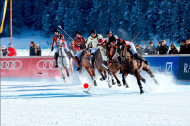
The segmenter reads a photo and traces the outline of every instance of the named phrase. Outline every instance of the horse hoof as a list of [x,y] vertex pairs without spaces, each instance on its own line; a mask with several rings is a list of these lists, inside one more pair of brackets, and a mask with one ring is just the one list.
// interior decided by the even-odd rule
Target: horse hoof
[[146,83],[146,80],[144,79],[141,80],[145,83]]
[[129,88],[128,84],[127,86],[126,84],[126,88]]
[[121,84],[118,84],[119,87],[121,87]]
[[143,94],[145,92],[142,90],[141,89],[140,94]]
[[103,81],[105,79],[101,78],[100,77],[100,81]]
[[112,85],[115,85],[116,83],[117,82],[112,82]]
[[98,83],[94,82],[94,86],[97,86],[97,84]]
[[110,86],[109,84],[109,88],[112,88],[111,84]]
[[71,75],[67,74],[67,78],[68,77]]
[[65,80],[65,77],[63,77],[63,80]]

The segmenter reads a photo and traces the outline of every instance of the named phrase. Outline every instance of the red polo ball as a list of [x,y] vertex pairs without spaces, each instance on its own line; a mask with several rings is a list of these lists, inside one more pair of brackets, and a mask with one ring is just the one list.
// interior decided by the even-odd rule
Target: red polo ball
[[85,88],[88,88],[89,87],[88,83],[86,83],[82,86]]

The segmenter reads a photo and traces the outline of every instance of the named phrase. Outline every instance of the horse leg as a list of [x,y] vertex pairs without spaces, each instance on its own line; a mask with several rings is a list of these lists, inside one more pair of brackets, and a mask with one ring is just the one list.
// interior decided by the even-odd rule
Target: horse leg
[[[107,76],[106,74],[106,70],[103,70],[101,73],[102,78],[100,78],[101,81],[106,80]],[[99,71],[99,73],[100,73],[100,72]],[[104,73],[103,74],[103,72],[104,72]]]
[[113,74],[113,75],[115,78],[119,87],[121,86],[121,83],[117,77],[116,73]]
[[129,73],[124,73],[123,71],[122,76],[123,86],[126,86],[126,88],[129,88],[127,81],[126,83],[126,78],[128,74]]
[[139,73],[140,77],[140,81],[141,79],[145,84],[146,82],[146,81]]
[[85,67],[86,71],[88,72],[91,77],[92,80],[94,84],[94,86],[97,86],[97,83],[96,83],[94,74],[89,67]]
[[112,86],[110,83],[110,74],[108,72],[108,85],[110,89]]
[[140,94],[143,94],[144,92],[142,88],[143,88],[141,83],[140,80],[140,75],[138,71],[139,70],[135,70],[134,74],[135,74],[139,88],[140,88]]
[[151,71],[150,68],[146,67],[143,67],[143,69],[146,73],[147,72],[157,85],[160,84],[158,82],[154,77],[154,76]]
[[112,82],[112,85],[115,85],[116,83],[113,77],[114,76],[110,74]]
[[67,77],[71,76],[69,74],[68,68],[64,68],[66,69]]
[[73,75],[73,68],[72,63],[72,59],[70,59],[69,62],[69,66],[71,71],[71,75]]
[[65,76],[63,70],[63,68],[60,68],[62,75],[63,80],[65,81]]

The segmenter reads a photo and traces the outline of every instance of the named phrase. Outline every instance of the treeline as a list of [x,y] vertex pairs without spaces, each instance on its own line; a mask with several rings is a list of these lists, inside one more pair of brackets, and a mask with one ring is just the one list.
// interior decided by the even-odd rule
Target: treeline
[[[33,28],[36,30],[40,30],[43,36],[48,37],[52,36],[54,29],[60,24],[73,38],[76,30],[80,30],[84,34],[89,35],[90,29],[96,29],[98,33],[105,35],[107,30],[111,30],[120,37],[125,39],[130,40],[138,33],[141,32],[140,36],[135,41],[151,41],[155,36],[158,40],[163,39],[168,39],[172,42],[179,42],[180,40],[190,38],[190,0],[56,0],[52,1],[48,0],[13,0],[13,29],[14,35],[22,33],[22,27],[26,26],[29,28]],[[3,37],[10,36],[9,31],[9,5],[8,7],[4,27]],[[3,3],[1,0],[1,7]]]

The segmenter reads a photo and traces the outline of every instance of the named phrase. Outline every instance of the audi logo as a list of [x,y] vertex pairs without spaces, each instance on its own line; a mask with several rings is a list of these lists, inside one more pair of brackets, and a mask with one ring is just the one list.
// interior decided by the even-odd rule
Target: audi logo
[[55,66],[54,67],[55,63],[54,62],[56,61],[52,60],[40,60],[37,64],[37,68],[40,70],[51,70],[49,69],[54,70],[56,69],[54,68]]
[[8,61],[0,61],[0,69],[4,69],[13,70],[19,70],[22,66],[22,62],[18,60],[12,61],[14,60],[10,60]]

